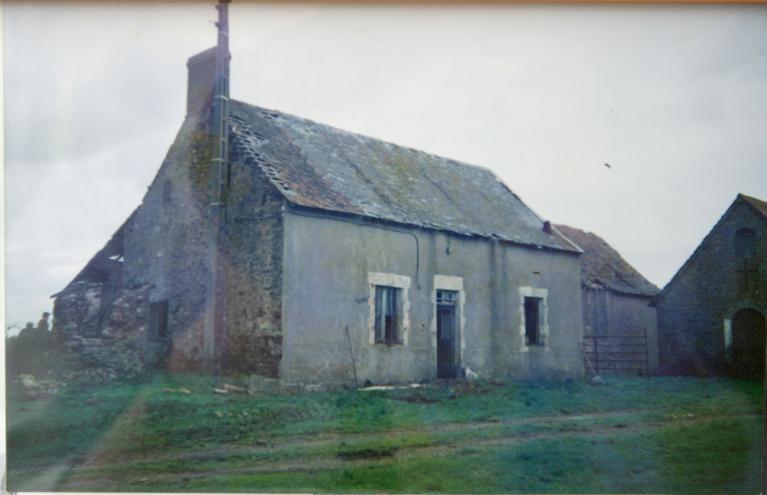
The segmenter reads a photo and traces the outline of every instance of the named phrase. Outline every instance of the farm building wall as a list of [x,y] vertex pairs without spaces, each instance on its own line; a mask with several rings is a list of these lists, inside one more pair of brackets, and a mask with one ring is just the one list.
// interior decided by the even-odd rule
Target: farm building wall
[[657,330],[657,313],[651,297],[623,294],[604,289],[592,289],[583,287],[584,338],[586,355],[598,373],[621,373],[656,374],[659,370]]
[[[673,374],[709,374],[726,372],[728,367],[725,349],[727,324],[739,309],[750,308],[767,315],[767,220],[744,201],[736,200],[724,216],[663,291],[658,301],[658,323],[660,342],[660,363],[663,372]],[[743,228],[756,232],[754,255],[746,260],[736,252],[736,233]]]
[[[579,255],[507,244],[485,239],[470,238],[429,230],[400,227],[292,209],[285,216],[283,303],[284,342],[281,375],[287,382],[349,382],[353,381],[353,355],[359,382],[393,383],[435,378],[437,374],[437,353],[435,289],[461,289],[459,316],[463,329],[460,341],[460,364],[483,376],[500,378],[569,377],[582,375],[583,367],[580,346],[582,335]],[[405,343],[392,345],[373,342],[374,284],[403,286]],[[523,302],[525,294],[545,295],[543,325],[548,331],[544,346],[526,346]]]

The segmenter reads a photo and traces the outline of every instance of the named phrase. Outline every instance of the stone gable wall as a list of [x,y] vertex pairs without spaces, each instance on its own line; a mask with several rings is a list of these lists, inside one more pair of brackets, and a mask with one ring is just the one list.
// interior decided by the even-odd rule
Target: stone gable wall
[[[211,139],[205,127],[194,119],[186,119],[139,208],[122,229],[123,258],[117,283],[105,283],[87,279],[72,285],[58,296],[54,305],[55,330],[62,335],[82,366],[112,370],[107,375],[133,375],[154,367],[176,370],[204,370],[203,335],[206,288],[210,275],[208,243],[211,191],[214,186],[210,157]],[[235,156],[233,161],[228,220],[221,232],[220,272],[222,276],[221,306],[225,331],[216,344],[218,355],[217,367],[226,372],[256,373],[276,377],[281,355],[281,256],[282,236],[281,221],[282,199],[259,169]],[[168,301],[168,338],[159,342],[149,335],[150,303]]]
[[[767,222],[748,205],[741,202],[734,205],[728,216],[701,246],[696,256],[675,277],[664,289],[658,302],[658,323],[661,372],[672,374],[711,374],[720,373],[725,369],[724,352],[724,320],[731,317],[739,308],[750,307],[756,309],[764,314],[767,309]],[[742,228],[751,228],[756,232],[756,256],[749,266],[756,271],[750,274],[750,284],[746,286],[741,272],[743,260],[735,254],[735,232]]]

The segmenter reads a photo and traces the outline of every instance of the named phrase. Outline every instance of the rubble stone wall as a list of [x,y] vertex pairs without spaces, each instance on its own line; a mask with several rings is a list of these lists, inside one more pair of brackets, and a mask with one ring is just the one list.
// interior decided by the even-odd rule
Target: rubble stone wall
[[[58,299],[55,312],[59,322],[56,329],[64,338],[66,346],[74,357],[72,371],[86,373],[102,379],[136,376],[157,365],[157,361],[163,350],[161,343],[148,342],[146,338],[148,319],[148,298],[151,287],[147,285],[134,289],[121,289],[109,307],[102,311],[100,298],[94,296],[102,290],[99,284],[83,282],[75,285],[72,289]],[[83,328],[98,328],[98,333],[78,331]]]
[[[208,190],[210,186],[210,136],[197,119],[186,119],[138,209],[122,227],[122,262],[117,284],[85,279],[73,283],[57,296],[54,306],[54,329],[66,342],[81,366],[114,370],[120,374],[134,374],[150,366],[168,366],[172,369],[199,369],[202,363],[202,325],[208,269],[207,260]],[[168,338],[160,342],[149,337],[149,305],[158,301],[168,301]]]
[[168,364],[171,370],[187,370],[202,369],[204,363],[202,336],[206,288],[209,276],[208,249],[208,229],[210,214],[210,190],[212,186],[212,174],[210,162],[211,139],[206,129],[187,119],[130,225],[126,226],[123,283],[127,288],[147,284],[151,286],[147,303],[167,301],[168,307]]
[[283,198],[258,167],[249,162],[235,148],[232,152],[231,185],[228,198],[230,206],[222,244],[222,258],[224,325],[221,362],[224,372],[256,374],[267,377],[278,377],[282,354],[282,308]]
[[[697,252],[664,289],[658,302],[658,324],[661,371],[670,374],[712,374],[721,372],[725,369],[724,334],[724,320],[732,318],[737,309],[752,308],[766,315],[767,307],[767,222],[747,204],[740,202],[733,206],[726,219],[713,230],[699,248]],[[736,255],[735,244],[735,233],[742,228],[752,229],[756,234],[755,257],[748,262],[748,278],[743,273],[743,258]]]
[[[194,119],[186,120],[138,209],[122,228],[123,258],[117,284],[85,280],[74,283],[56,298],[54,314],[56,328],[67,340],[83,366],[133,371],[153,366],[166,367],[170,370],[204,370],[203,335],[206,289],[210,275],[209,256],[210,200],[214,184],[210,158],[211,140],[206,128]],[[233,152],[227,216],[220,235],[219,269],[221,276],[220,306],[224,330],[216,341],[217,367],[226,372],[253,373],[270,377],[277,377],[281,358],[281,336],[282,198],[259,168],[237,154]],[[150,336],[149,305],[166,300],[168,309],[167,338],[160,342]]]

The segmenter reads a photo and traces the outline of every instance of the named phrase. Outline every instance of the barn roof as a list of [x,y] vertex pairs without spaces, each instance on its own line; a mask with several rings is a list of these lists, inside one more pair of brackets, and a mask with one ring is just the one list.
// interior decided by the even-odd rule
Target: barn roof
[[556,228],[581,248],[584,252],[581,257],[582,269],[582,284],[588,288],[606,288],[617,292],[634,295],[651,296],[658,294],[660,290],[623,259],[619,253],[600,237],[593,233],[564,225],[557,225]]
[[739,199],[741,199],[758,211],[762,215],[767,218],[767,202],[750,196],[745,195],[741,193],[738,196]]
[[578,253],[579,249],[558,233],[544,231],[544,222],[490,170],[338,129],[284,113],[264,109],[233,100],[230,106],[232,153],[246,158],[260,167],[283,196],[294,205],[468,235],[499,239],[515,243]]

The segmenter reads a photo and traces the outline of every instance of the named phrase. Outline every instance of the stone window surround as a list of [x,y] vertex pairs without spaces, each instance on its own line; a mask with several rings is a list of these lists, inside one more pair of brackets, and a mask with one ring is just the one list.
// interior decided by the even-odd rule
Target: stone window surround
[[[522,351],[549,350],[549,338],[550,330],[548,320],[548,290],[543,288],[537,288],[526,286],[519,288],[519,311],[520,319],[519,336],[521,345],[520,347]],[[525,297],[533,297],[540,298],[541,302],[539,307],[540,313],[540,338],[541,344],[527,345],[526,340],[525,315],[524,307]]]
[[[411,284],[411,277],[403,275],[388,273],[368,272],[368,306],[369,310],[368,321],[369,345],[385,347],[399,347],[408,345],[410,321],[410,296],[409,292]],[[396,344],[376,343],[375,338],[375,304],[376,286],[387,286],[397,288],[401,296],[400,304],[401,312],[400,318],[401,344]]]
[[433,278],[433,283],[431,296],[432,310],[432,315],[430,327],[432,346],[432,361],[435,365],[434,369],[436,373],[437,355],[437,309],[436,296],[438,290],[448,290],[458,292],[458,300],[456,306],[457,314],[458,330],[457,334],[459,342],[459,362],[456,364],[461,368],[464,364],[464,352],[466,347],[465,330],[465,321],[466,321],[464,308],[465,302],[465,294],[462,277],[435,274]]

